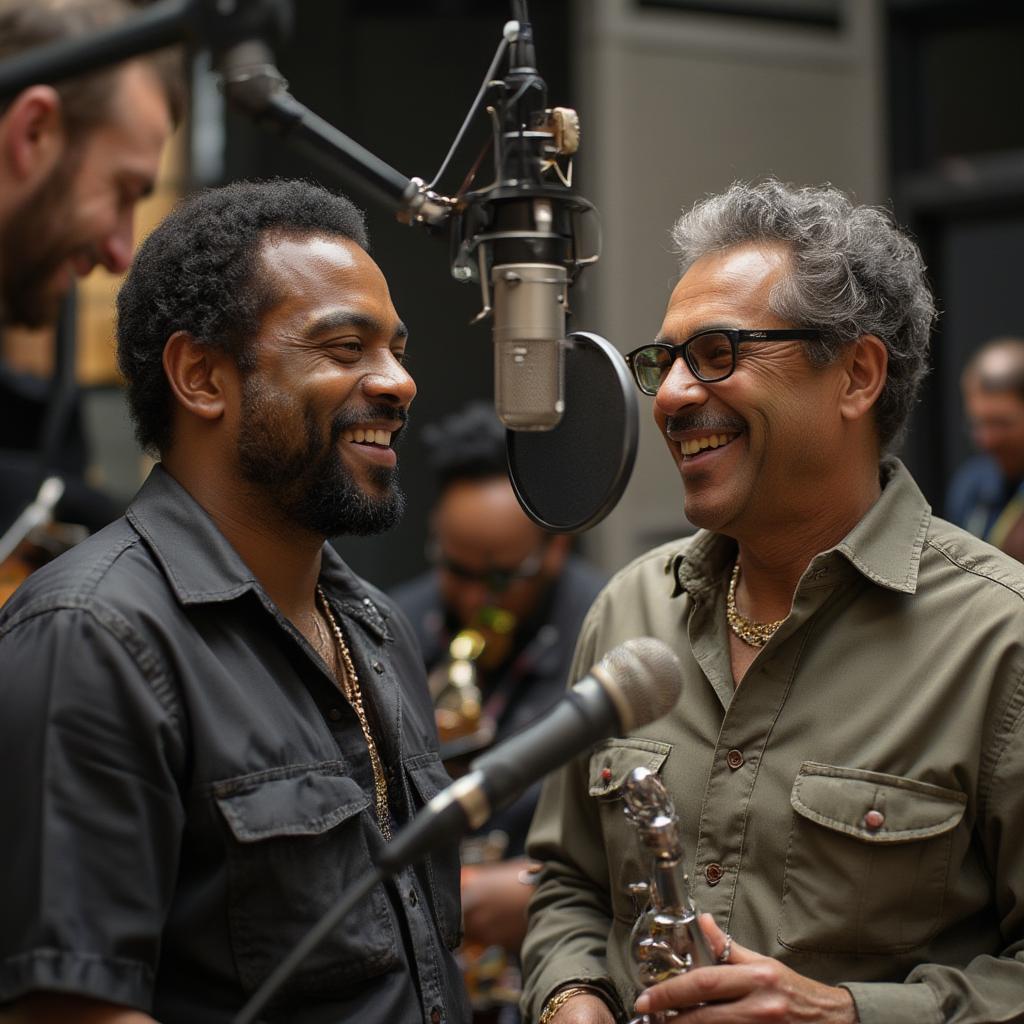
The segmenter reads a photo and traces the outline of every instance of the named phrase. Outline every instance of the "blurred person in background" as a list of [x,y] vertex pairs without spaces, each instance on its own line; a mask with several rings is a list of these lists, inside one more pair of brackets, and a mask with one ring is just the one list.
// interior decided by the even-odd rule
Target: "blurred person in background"
[[[175,124],[183,117],[186,103],[184,79],[177,51],[165,50],[50,84],[41,82],[0,98],[0,331],[53,326],[75,281],[100,265],[116,275],[126,271],[133,251],[133,222],[137,204],[154,189],[163,151]],[[55,384],[11,350],[13,339],[0,332],[0,535],[11,526],[37,493],[44,476],[58,475],[62,491],[51,515],[83,532],[100,528],[119,513],[119,505],[84,481],[89,453],[77,388],[55,390]],[[0,62],[51,43],[64,42],[108,28],[138,12],[127,0],[0,0]],[[69,526],[60,536],[34,537],[41,543],[23,544],[17,536],[18,556],[0,567],[0,604],[24,575],[76,535]],[[46,344],[51,336],[27,339],[33,346]]]
[[[572,537],[544,532],[521,508],[508,478],[504,430],[489,403],[475,402],[422,430],[438,493],[432,512],[429,554],[434,568],[392,590],[392,596],[409,618],[421,642],[437,710],[443,757],[452,774],[460,774],[472,756],[540,718],[563,694],[580,624],[605,578],[572,551]],[[493,817],[484,833],[465,842],[462,893],[466,947],[498,947],[517,954],[526,926],[525,910],[531,891],[530,862],[524,857],[524,843],[539,792],[539,783]]]
[[965,413],[973,442],[979,452],[958,469],[948,488],[945,511],[949,519],[1019,560],[1024,560],[1024,338],[998,337],[987,342],[971,357],[961,376],[961,389]]
[[[163,148],[185,108],[184,83],[176,58],[166,51],[53,83],[31,85],[12,96],[0,97],[0,323],[38,327],[53,323],[75,278],[85,276],[100,264],[115,274],[125,272],[132,256],[134,208],[154,187]],[[0,0],[0,60],[46,44],[93,33],[130,16],[137,8],[123,0]]]

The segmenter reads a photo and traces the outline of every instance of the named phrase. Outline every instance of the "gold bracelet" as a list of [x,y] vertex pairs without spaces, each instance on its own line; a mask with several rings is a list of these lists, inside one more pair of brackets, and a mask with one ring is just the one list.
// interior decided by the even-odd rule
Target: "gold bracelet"
[[562,1006],[572,998],[579,995],[594,995],[598,997],[595,989],[578,985],[574,985],[558,991],[545,1003],[537,1024],[549,1024],[552,1019]]

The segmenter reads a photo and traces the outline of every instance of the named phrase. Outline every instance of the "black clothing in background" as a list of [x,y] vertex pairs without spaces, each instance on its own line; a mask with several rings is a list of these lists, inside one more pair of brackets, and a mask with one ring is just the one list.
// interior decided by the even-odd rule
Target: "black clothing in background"
[[84,525],[93,533],[114,520],[124,510],[113,499],[86,483],[85,476],[90,459],[80,393],[76,392],[67,411],[64,429],[60,433],[51,464],[43,465],[41,447],[52,385],[50,381],[14,371],[0,363],[0,531],[8,527],[35,497],[44,477],[56,472],[65,483],[65,490],[55,509],[55,517],[58,521]]
[[[162,468],[156,467],[125,516],[35,573],[0,613],[0,822],[0,1004],[36,988],[82,994],[138,1008],[169,1024],[227,1023],[270,971],[370,865],[383,840],[373,813],[372,771],[356,716],[303,636],[285,619],[208,516]],[[357,1020],[417,1024],[468,1019],[461,979],[450,950],[459,940],[458,854],[455,845],[371,892],[294,975],[265,1014],[265,1020],[304,1024]],[[348,640],[385,765],[392,811],[398,828],[449,781],[437,757],[433,713],[415,638],[384,595],[353,574],[329,546],[324,546],[321,582]]]

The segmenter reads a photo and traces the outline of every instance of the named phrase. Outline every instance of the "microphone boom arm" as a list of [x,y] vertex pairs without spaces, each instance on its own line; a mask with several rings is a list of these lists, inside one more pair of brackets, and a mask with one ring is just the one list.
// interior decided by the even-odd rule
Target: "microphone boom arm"
[[222,76],[224,94],[235,107],[250,115],[259,124],[275,132],[290,143],[323,163],[347,182],[369,193],[377,200],[396,209],[399,221],[439,226],[451,215],[452,202],[429,190],[421,179],[407,177],[320,117],[290,94],[285,80],[275,65],[269,47],[260,40],[248,40],[219,53],[215,65]]

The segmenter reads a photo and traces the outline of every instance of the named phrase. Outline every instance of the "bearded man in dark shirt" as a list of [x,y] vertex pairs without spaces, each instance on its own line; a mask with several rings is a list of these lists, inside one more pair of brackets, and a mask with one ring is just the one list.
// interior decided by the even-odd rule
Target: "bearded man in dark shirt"
[[[1,621],[0,812],[9,840],[0,847],[0,1003],[14,1003],[14,1020],[200,1024],[228,1021],[309,928],[362,876],[389,837],[447,783],[416,641],[403,617],[383,594],[352,573],[324,540],[338,534],[365,534],[390,528],[402,512],[394,446],[417,388],[403,365],[408,339],[380,270],[367,253],[362,215],[346,200],[302,182],[241,183],[204,193],[180,206],[143,244],[119,298],[119,357],[140,442],[161,459],[124,517],[35,574],[5,608]],[[302,1024],[353,1019],[418,1023],[464,1020],[462,984],[449,949],[459,941],[458,864],[454,849],[375,887],[279,991],[264,1018]]]

